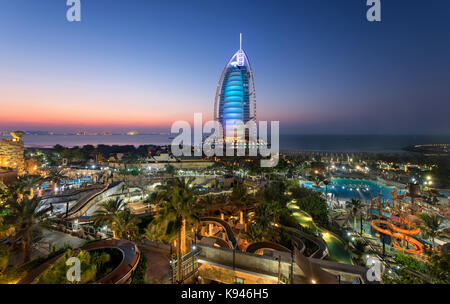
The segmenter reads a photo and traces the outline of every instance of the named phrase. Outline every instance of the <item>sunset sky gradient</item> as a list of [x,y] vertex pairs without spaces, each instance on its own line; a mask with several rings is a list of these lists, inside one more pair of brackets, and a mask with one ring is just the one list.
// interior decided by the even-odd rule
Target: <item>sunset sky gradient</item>
[[323,0],[243,1],[196,0],[186,1],[164,0],[82,0],[82,21],[70,23],[65,18],[67,8],[64,0],[3,0],[0,11],[0,129],[53,130],[139,130],[168,129],[174,121],[180,119],[192,121],[194,112],[202,112],[205,120],[212,119],[215,92],[221,73],[230,56],[239,48],[239,32],[244,34],[244,47],[254,69],[258,120],[279,120],[282,132],[305,134],[450,134],[450,2],[445,0],[419,1],[382,1],[382,23],[369,23],[365,17],[367,9],[365,0],[327,1]]

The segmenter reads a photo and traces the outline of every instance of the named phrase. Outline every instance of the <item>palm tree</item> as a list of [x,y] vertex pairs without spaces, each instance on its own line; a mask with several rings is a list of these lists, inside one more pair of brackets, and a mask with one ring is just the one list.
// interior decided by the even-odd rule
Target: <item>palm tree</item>
[[30,196],[33,196],[33,188],[38,185],[43,181],[42,177],[38,175],[26,175],[21,177],[20,177],[18,181],[20,189]]
[[252,197],[248,195],[248,190],[246,186],[242,185],[238,185],[234,187],[230,196],[230,199],[233,209],[239,213],[242,212],[244,216],[245,212],[246,213],[248,206],[251,201]]
[[56,170],[52,170],[48,172],[48,173],[44,180],[45,180],[54,184],[54,185],[58,185],[61,180],[66,178],[68,177],[61,172],[63,171]]
[[247,231],[243,232],[243,238],[249,242],[250,243],[260,242],[263,238],[264,234],[263,229],[258,225],[254,223],[253,223],[248,226]]
[[362,235],[362,214],[361,210],[363,206],[360,200],[358,200],[353,198],[352,197],[351,202],[347,202],[347,206],[348,205],[351,207],[352,213],[354,217],[354,229],[356,232],[356,216],[359,212],[360,216],[360,222],[361,228],[360,226],[361,233]]
[[11,212],[5,216],[5,222],[15,228],[14,236],[12,239],[14,245],[17,236],[22,236],[22,245],[24,257],[24,262],[29,261],[32,249],[33,233],[38,224],[42,221],[44,216],[50,209],[50,208],[43,209],[38,211],[38,207],[40,202],[40,199],[36,197],[30,199],[25,197],[23,200],[10,199],[7,203],[7,207]]
[[162,192],[163,191],[155,191],[157,192],[152,192],[148,198],[144,200],[144,203],[150,204],[157,205],[161,204],[164,200],[164,196]]
[[[13,184],[8,187],[1,190],[0,195],[0,205],[3,205],[3,214],[11,214],[11,210],[8,205],[12,202],[17,202],[22,200],[24,195],[30,195],[31,193],[31,189],[41,182],[42,178],[38,175],[26,175],[21,177]],[[6,216],[3,220],[3,230],[6,230],[11,237],[11,250],[15,250],[15,246],[17,234],[15,231],[16,229],[15,225],[7,223],[8,218],[7,220]],[[27,198],[31,200],[31,196]]]
[[432,244],[431,246],[433,249],[435,237],[439,236],[441,233],[439,230],[439,228],[442,223],[442,218],[438,217],[436,214],[420,213],[422,214],[418,214],[418,216],[422,222],[421,225],[423,232],[424,235],[432,240]]
[[209,194],[208,195],[204,195],[200,197],[199,204],[203,210],[202,214],[203,213],[205,215],[211,215],[212,211],[217,210],[218,208],[218,204],[220,204],[218,198],[219,195],[215,195]]
[[197,202],[198,201],[192,186],[193,179],[175,178],[169,182],[163,189],[163,194],[166,200],[163,203],[158,216],[154,221],[156,225],[163,226],[165,231],[164,232],[165,237],[172,240],[176,237],[177,243],[176,249],[177,259],[177,275],[176,279],[178,283],[182,283],[181,262],[182,264],[181,257],[182,254],[181,249],[183,228],[185,223],[192,223],[196,224],[200,221],[198,217],[199,212]]
[[258,225],[263,231],[271,228],[271,224],[273,219],[274,214],[273,216],[272,210],[273,210],[269,204],[264,202],[260,204],[259,204],[257,208],[256,209],[256,225]]
[[138,218],[131,214],[130,210],[122,210],[114,217],[114,221],[112,224],[112,230],[114,231],[118,238],[124,238],[130,240],[134,240],[138,237],[139,229],[138,225],[140,221]]
[[361,239],[358,239],[350,243],[351,245],[352,251],[356,256],[356,260],[359,265],[362,265],[363,261],[363,255],[365,254],[367,247],[367,246],[366,242]]
[[99,208],[95,211],[92,218],[96,226],[100,225],[105,224],[109,226],[113,232],[114,237],[117,237],[116,232],[114,229],[115,222],[119,219],[120,214],[124,209],[125,205],[124,201],[120,198],[116,198],[98,204]]
[[315,187],[320,188],[320,186],[323,181],[323,177],[320,175],[318,175],[314,177],[314,181]]
[[330,181],[326,179],[323,181],[323,185],[324,184],[326,188],[325,191],[326,200],[328,203],[328,186],[330,182]]

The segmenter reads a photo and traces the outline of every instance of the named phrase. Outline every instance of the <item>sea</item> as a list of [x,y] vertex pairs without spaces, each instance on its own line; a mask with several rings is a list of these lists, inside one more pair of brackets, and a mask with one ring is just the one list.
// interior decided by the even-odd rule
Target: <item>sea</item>
[[[450,135],[302,135],[280,134],[280,151],[299,152],[351,152],[388,153],[409,153],[401,149],[407,146],[422,144],[450,144]],[[110,145],[147,145],[151,144],[156,145],[170,145],[173,138],[169,135],[150,134],[146,135],[94,135],[90,136],[62,135],[26,135],[23,139],[26,147],[40,147],[42,148],[51,147],[57,144],[68,147],[103,144]]]

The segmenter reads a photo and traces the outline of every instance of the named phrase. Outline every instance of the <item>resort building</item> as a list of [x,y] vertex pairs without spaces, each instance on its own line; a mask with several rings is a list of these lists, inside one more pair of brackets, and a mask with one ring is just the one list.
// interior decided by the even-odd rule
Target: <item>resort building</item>
[[21,139],[22,135],[23,136],[22,132],[11,132],[12,138],[10,139],[4,139],[0,140],[0,167],[11,169],[18,172],[19,175],[23,174],[25,169],[24,154],[24,143]]
[[233,141],[240,141],[249,136],[248,131],[244,132],[235,132],[238,122],[246,123],[249,121],[256,121],[256,103],[253,73],[247,56],[242,47],[242,33],[240,39],[240,49],[231,57],[222,73],[217,89],[215,101],[214,114],[215,120],[221,123],[225,138],[228,130],[232,136]]

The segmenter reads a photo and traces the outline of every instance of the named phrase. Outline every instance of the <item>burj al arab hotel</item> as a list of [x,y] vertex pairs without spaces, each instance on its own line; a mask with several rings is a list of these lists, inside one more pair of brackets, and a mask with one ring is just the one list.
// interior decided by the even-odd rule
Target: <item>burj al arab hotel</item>
[[[233,130],[238,122],[242,122],[245,124],[249,121],[254,121],[256,124],[256,102],[254,81],[253,74],[247,55],[242,47],[242,34],[240,34],[240,48],[230,59],[224,69],[220,78],[216,93],[214,111],[214,116],[215,120],[221,123],[225,136],[228,130]],[[248,138],[248,130],[241,134],[234,133],[235,140],[239,141]]]

